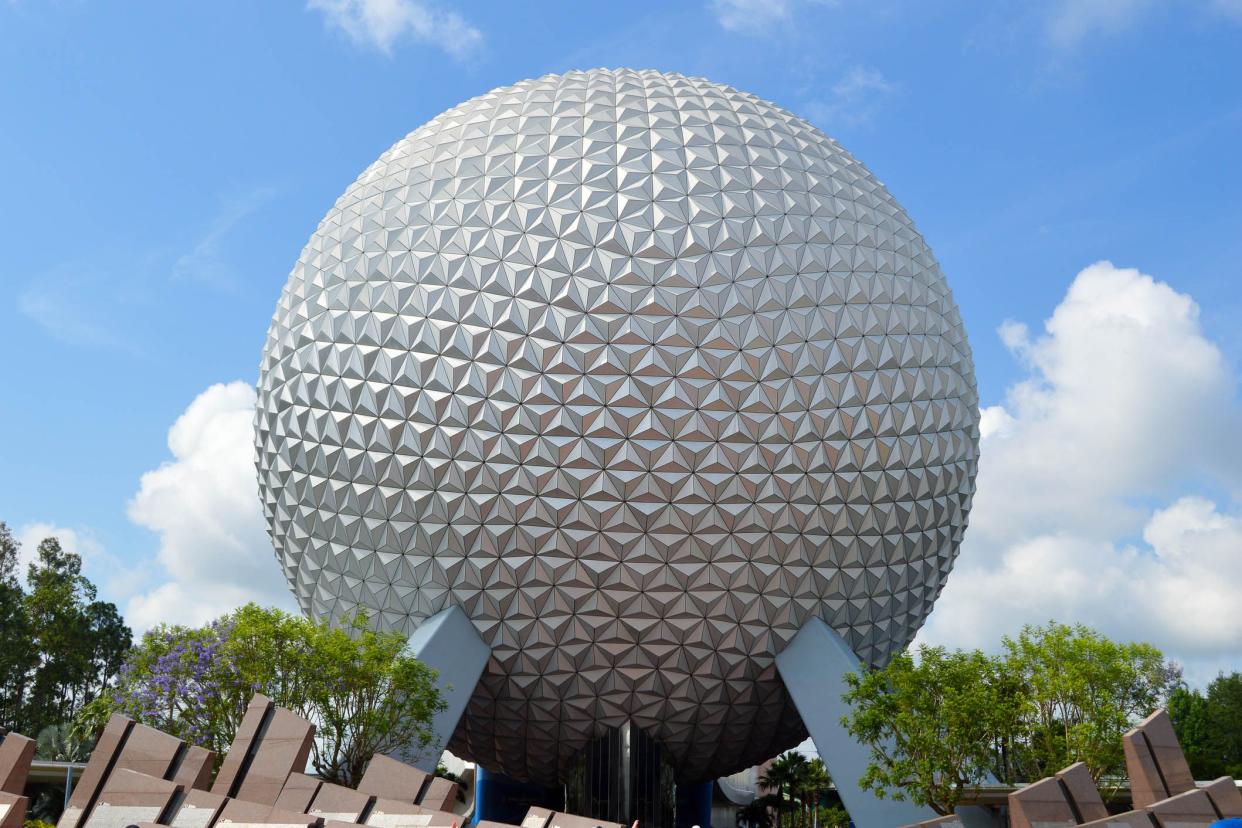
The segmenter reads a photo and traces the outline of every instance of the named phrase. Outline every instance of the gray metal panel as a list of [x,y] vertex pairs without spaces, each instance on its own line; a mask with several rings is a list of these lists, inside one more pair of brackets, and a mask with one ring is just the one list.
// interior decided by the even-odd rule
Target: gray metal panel
[[827,766],[845,807],[857,828],[896,828],[936,817],[932,809],[890,799],[880,799],[857,785],[870,759],[870,748],[854,741],[840,721],[851,709],[841,698],[846,691],[844,675],[861,670],[858,658],[839,635],[820,619],[812,618],[799,632],[788,646],[776,658],[777,668],[823,760]]
[[957,307],[932,253],[900,205],[862,164],[818,129],[770,102],[706,80],[650,71],[596,70],[541,77],[490,92],[447,111],[391,147],[337,201],[303,250],[276,309],[261,363],[256,442],[260,489],[278,559],[305,613],[346,620],[363,607],[375,626],[407,632],[449,605],[461,607],[494,653],[448,748],[514,778],[552,785],[594,735],[629,721],[661,743],[685,782],[708,780],[763,761],[804,739],[805,730],[774,670],[773,657],[812,616],[831,624],[867,664],[880,664],[909,643],[941,590],[959,546],[974,488],[979,416],[970,351]]

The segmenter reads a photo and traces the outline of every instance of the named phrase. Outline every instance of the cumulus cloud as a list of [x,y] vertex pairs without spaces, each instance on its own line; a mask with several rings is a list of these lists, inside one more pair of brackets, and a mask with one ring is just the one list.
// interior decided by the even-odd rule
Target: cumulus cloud
[[1148,639],[1191,666],[1217,664],[1242,648],[1242,627],[1228,608],[1242,605],[1242,519],[1234,502],[1219,503],[1197,493],[1204,480],[1228,491],[1242,466],[1232,446],[1239,418],[1232,371],[1218,348],[1202,332],[1194,299],[1138,271],[1100,262],[1080,272],[1038,336],[1019,323],[1003,324],[999,335],[1027,371],[1026,377],[1009,388],[1003,404],[983,408],[978,492],[963,552],[922,638],[959,647],[996,645],[998,634],[1053,619],[1088,623],[1116,636]]
[[197,396],[171,428],[167,437],[172,459],[142,476],[139,489],[128,506],[131,520],[159,534],[158,563],[164,571],[164,580],[152,589],[130,598],[125,616],[137,631],[161,623],[203,623],[250,600],[292,608],[292,600],[275,561],[260,509],[253,459],[254,388],[244,382],[213,385]]
[[386,55],[391,55],[396,42],[407,37],[437,46],[459,60],[468,57],[480,48],[483,38],[482,33],[456,12],[435,7],[420,0],[309,0],[307,7],[322,12],[329,26],[339,29],[357,44],[375,49]]

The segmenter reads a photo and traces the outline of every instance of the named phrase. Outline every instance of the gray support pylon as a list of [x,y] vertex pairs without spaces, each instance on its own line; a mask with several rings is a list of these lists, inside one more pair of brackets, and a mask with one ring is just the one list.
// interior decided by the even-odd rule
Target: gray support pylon
[[786,648],[775,657],[778,671],[826,767],[856,828],[896,828],[936,817],[934,810],[908,802],[879,798],[858,785],[870,758],[870,748],[854,740],[840,722],[850,709],[841,697],[847,690],[844,675],[860,671],[860,661],[839,634],[818,617],[812,617],[798,632]]
[[428,772],[433,772],[458,723],[490,657],[490,650],[464,612],[458,606],[451,606],[424,620],[409,639],[410,650],[417,659],[438,672],[437,685],[448,706],[435,715],[432,724],[435,742],[420,752],[416,745],[396,757]]

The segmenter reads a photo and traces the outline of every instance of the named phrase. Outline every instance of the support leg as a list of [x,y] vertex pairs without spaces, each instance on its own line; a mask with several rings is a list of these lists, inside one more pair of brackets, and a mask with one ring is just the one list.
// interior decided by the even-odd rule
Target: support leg
[[411,637],[409,643],[414,656],[438,672],[437,684],[447,704],[446,708],[432,719],[435,743],[420,753],[416,748],[399,758],[427,772],[433,772],[438,761],[461,717],[490,656],[490,649],[461,609],[454,605],[423,621]]
[[855,741],[839,721],[850,710],[841,698],[846,689],[843,675],[860,670],[858,659],[840,635],[819,618],[812,618],[776,658],[777,668],[823,760],[827,766],[843,802],[856,828],[896,828],[936,817],[933,810],[910,803],[878,798],[857,785],[869,761],[869,748]]

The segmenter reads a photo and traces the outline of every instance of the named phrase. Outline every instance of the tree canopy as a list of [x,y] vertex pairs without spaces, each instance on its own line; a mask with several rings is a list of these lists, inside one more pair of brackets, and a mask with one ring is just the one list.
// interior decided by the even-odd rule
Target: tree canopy
[[842,721],[853,736],[871,747],[871,760],[859,784],[879,795],[911,800],[947,815],[968,791],[991,776],[1008,783],[1038,779],[1077,761],[1085,762],[1096,780],[1124,772],[1121,734],[1167,700],[1180,681],[1180,669],[1166,662],[1158,649],[1146,644],[1114,642],[1086,627],[1052,623],[1025,627],[1017,637],[1002,640],[1002,655],[920,646],[916,656],[900,653],[884,668],[847,677],[846,699],[853,709]]
[[27,567],[24,587],[18,576],[19,545],[6,525],[0,522],[0,638],[6,645],[0,649],[0,726],[36,737],[46,728],[66,726],[83,707],[104,692],[114,678],[131,643],[131,633],[113,603],[97,600],[96,588],[82,573],[81,556],[65,549],[55,537],[45,538],[37,547],[36,560]]
[[347,785],[356,784],[366,764],[374,754],[421,750],[432,743],[431,717],[445,705],[435,684],[435,673],[408,653],[404,634],[372,632],[360,616],[348,630],[251,604],[202,627],[160,626],[148,632],[130,654],[120,672],[115,691],[92,704],[83,715],[80,728],[96,729],[115,711],[223,754],[232,741],[252,695],[258,691],[316,724],[317,733],[311,756],[314,770],[325,779]]
[[1242,778],[1242,673],[1219,674],[1209,684],[1204,692],[1179,687],[1171,696],[1168,707],[1177,734],[1192,771],[1197,779],[1212,779],[1225,775]]

